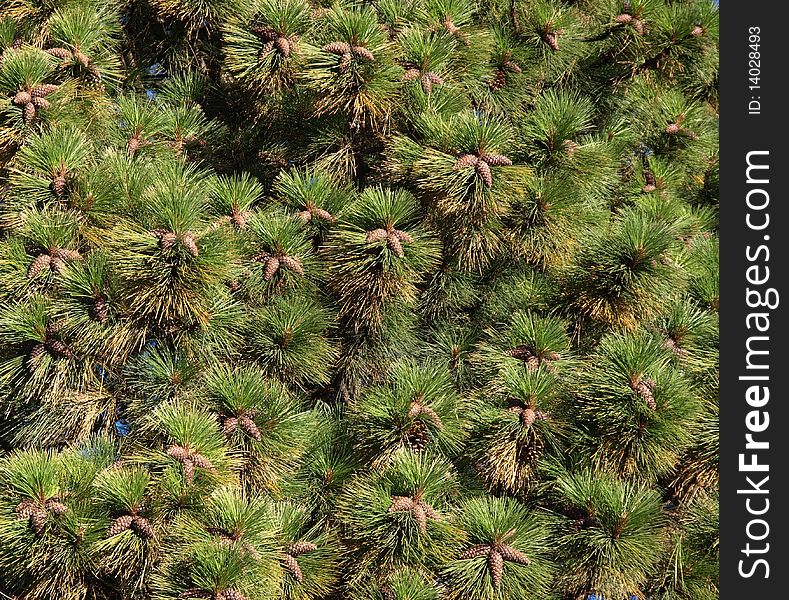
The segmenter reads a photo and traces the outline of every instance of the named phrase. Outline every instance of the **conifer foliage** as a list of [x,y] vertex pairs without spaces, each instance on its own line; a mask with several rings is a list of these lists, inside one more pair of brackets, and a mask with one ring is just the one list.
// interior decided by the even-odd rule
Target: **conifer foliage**
[[718,13],[712,0],[5,0],[0,11],[0,517],[0,596],[24,600],[544,600],[713,599],[717,594],[718,308]]

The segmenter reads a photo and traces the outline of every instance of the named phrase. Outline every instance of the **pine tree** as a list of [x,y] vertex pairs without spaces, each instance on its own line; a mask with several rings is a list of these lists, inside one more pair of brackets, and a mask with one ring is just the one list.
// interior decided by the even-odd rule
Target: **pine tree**
[[713,0],[409,0],[114,0],[6,1],[0,14],[0,425],[0,595],[23,600],[337,600],[398,600],[556,598],[717,598],[718,408],[718,11]]

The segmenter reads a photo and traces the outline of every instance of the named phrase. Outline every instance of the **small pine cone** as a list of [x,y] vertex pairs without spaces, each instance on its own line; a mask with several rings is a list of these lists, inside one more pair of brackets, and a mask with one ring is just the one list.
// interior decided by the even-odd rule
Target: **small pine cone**
[[143,517],[139,516],[135,516],[133,520],[132,525],[135,531],[142,537],[146,538],[150,538],[154,537],[154,530],[152,525],[149,520]]
[[247,554],[254,560],[259,560],[260,556],[259,552],[250,544],[246,542],[242,544],[242,549],[243,553]]
[[512,166],[512,161],[504,155],[496,154],[489,154],[487,153],[483,155],[479,159],[485,162],[491,166]]
[[322,47],[323,51],[339,55],[346,55],[350,54],[351,50],[350,45],[344,42],[333,42]]
[[455,35],[455,34],[459,33],[459,29],[453,22],[449,17],[446,17],[442,23],[448,33]]
[[403,81],[411,81],[417,78],[421,77],[421,73],[419,69],[411,68],[406,70],[403,76]]
[[437,85],[441,85],[444,83],[444,79],[438,75],[434,73],[430,72],[428,75],[432,84]]
[[205,457],[201,454],[196,452],[192,452],[189,458],[193,462],[195,466],[205,470],[214,471],[215,469],[214,465]]
[[533,372],[537,370],[541,365],[541,361],[539,357],[535,356],[531,356],[526,359],[526,367],[529,372]]
[[198,588],[191,588],[186,590],[179,595],[179,598],[188,599],[215,600],[214,594],[205,590]]
[[52,258],[49,254],[41,254],[33,260],[28,269],[27,274],[28,278],[31,279],[35,278],[42,271],[50,267],[51,266]]
[[303,582],[303,575],[298,562],[295,557],[289,554],[285,554],[281,561],[284,568],[299,582]]
[[497,549],[504,560],[524,565],[530,564],[530,559],[524,554],[511,546],[505,545],[500,545]]
[[274,49],[274,41],[270,40],[262,45],[260,49],[258,54],[259,58],[263,58],[268,54]]
[[469,548],[462,552],[459,556],[460,559],[471,559],[485,556],[489,555],[491,549],[490,545],[484,544],[482,545],[476,545]]
[[515,62],[511,60],[506,60],[502,66],[506,69],[514,73],[522,73],[521,67]]
[[665,133],[670,135],[674,135],[680,132],[680,126],[676,123],[670,123],[666,126],[665,131]]
[[289,57],[291,52],[291,46],[290,42],[287,37],[280,36],[275,39],[274,45],[280,53],[286,57]]
[[478,165],[479,159],[476,155],[470,154],[464,154],[460,155],[453,166],[453,170],[458,170]]
[[622,24],[628,24],[632,22],[633,20],[633,16],[629,14],[625,13],[621,14],[614,18],[616,22]]
[[486,187],[491,187],[493,184],[493,180],[492,173],[490,167],[486,161],[480,160],[475,164],[475,169],[477,174],[483,181]]
[[140,145],[140,138],[137,136],[133,136],[128,140],[127,147],[127,152],[129,156],[134,156]]
[[64,194],[67,183],[66,177],[62,175],[57,175],[53,178],[52,187],[53,190],[56,195],[61,196]]
[[555,52],[559,50],[558,39],[556,32],[549,32],[543,34],[543,40],[551,49],[551,50]]
[[379,591],[383,599],[384,600],[398,600],[396,595],[394,591],[390,587],[386,585],[382,585],[379,589]]
[[23,106],[31,102],[32,98],[31,94],[26,91],[18,91],[15,95],[12,101],[15,105],[19,106]]
[[421,413],[426,415],[428,418],[438,430],[443,430],[443,424],[439,416],[432,408],[426,406],[422,406]]
[[46,352],[46,346],[41,343],[37,343],[32,349],[28,358],[27,363],[28,368],[30,369],[34,368],[35,364],[39,358]]
[[647,170],[645,171],[644,172],[644,178],[647,185],[656,186],[656,179],[654,175],[651,171]]
[[420,83],[422,88],[425,93],[429,95],[432,90],[432,82],[427,72],[421,75]]
[[123,516],[116,518],[112,523],[108,529],[107,532],[108,537],[112,537],[119,534],[124,531],[130,528],[134,518],[132,515],[123,515]]
[[240,230],[246,229],[249,212],[243,211],[234,210],[230,216],[230,222],[234,225]]
[[638,34],[642,35],[644,34],[646,29],[644,24],[641,20],[633,18],[632,25],[635,30]]
[[54,92],[58,89],[58,85],[52,84],[40,84],[32,88],[31,93],[32,98],[42,98]]
[[536,419],[536,413],[534,409],[530,408],[525,408],[521,414],[521,420],[524,426],[528,428],[533,424]]
[[404,253],[400,239],[392,232],[387,235],[387,245],[390,250],[399,258],[404,258]]
[[488,82],[488,85],[491,90],[496,91],[502,89],[506,84],[506,74],[501,70],[497,70],[492,80]]
[[253,25],[250,29],[252,33],[256,35],[259,39],[268,41],[272,41],[279,37],[278,33],[272,28],[268,26],[258,25]]
[[411,511],[414,506],[414,502],[412,498],[404,496],[392,496],[392,503],[387,512],[396,512]]
[[704,30],[701,26],[697,25],[695,25],[690,32],[690,35],[694,37],[698,37],[704,34]]
[[177,237],[175,233],[170,232],[166,232],[161,235],[160,240],[160,247],[164,250],[168,250],[177,242]]
[[546,352],[545,352],[543,357],[545,360],[554,361],[561,360],[561,356],[558,352],[552,351],[548,351]]
[[426,515],[428,519],[435,520],[440,520],[440,515],[433,507],[426,503],[422,502],[423,507]]
[[300,276],[304,275],[303,267],[301,262],[298,258],[291,256],[282,256],[279,260],[281,266],[286,268],[296,273]]
[[[223,598],[223,600],[248,600],[246,596],[237,590],[231,588],[225,590],[220,594]],[[217,596],[217,600],[220,600],[219,596]]]
[[60,47],[48,49],[45,51],[52,56],[59,58],[64,62],[69,62],[73,60],[73,54],[68,49]]
[[504,560],[502,554],[496,550],[491,550],[488,556],[488,565],[493,583],[495,589],[499,588],[504,571]]
[[234,417],[229,417],[223,420],[223,431],[226,436],[232,435],[236,430],[238,426],[238,418]]
[[533,351],[529,347],[524,345],[521,345],[504,351],[504,355],[514,358],[526,361],[534,355]]
[[183,461],[189,458],[189,452],[182,446],[174,445],[169,447],[167,451],[167,455],[179,461]]
[[100,296],[95,300],[93,308],[93,313],[95,317],[100,323],[104,323],[108,316],[108,307],[107,302],[105,298]]
[[48,513],[44,510],[39,507],[31,514],[29,521],[31,526],[36,533],[41,533],[45,527],[48,517]]
[[264,279],[268,281],[272,279],[280,267],[280,261],[277,257],[271,256],[266,260],[264,272]]
[[311,542],[299,541],[291,544],[288,548],[287,553],[295,557],[305,553],[311,552],[317,550],[317,545]]
[[89,57],[76,48],[73,54],[74,60],[84,67],[88,67],[90,61]]
[[404,231],[398,230],[394,230],[394,233],[401,242],[406,243],[413,243],[413,237],[408,233]]
[[374,56],[372,52],[366,48],[362,46],[352,46],[352,52],[358,56],[368,61],[375,61]]
[[238,417],[238,424],[252,437],[259,442],[262,438],[262,434],[252,418],[247,415],[242,415]]
[[18,504],[15,510],[18,519],[28,519],[36,512],[41,509],[33,500],[27,499]]
[[346,54],[343,54],[339,63],[339,69],[341,73],[344,73],[349,67],[351,63],[352,57],[350,53]]
[[427,530],[427,516],[424,505],[421,501],[415,503],[411,511],[412,516],[417,522],[420,533],[425,534]]
[[300,219],[303,223],[308,223],[312,218],[312,212],[309,210],[305,210],[297,212],[296,217]]
[[380,241],[387,240],[389,236],[389,233],[386,229],[380,228],[367,232],[367,242],[376,242]]
[[325,221],[332,223],[336,221],[336,219],[329,212],[324,209],[316,207],[317,208],[313,208],[312,213],[315,216]]
[[66,358],[74,358],[74,355],[64,342],[54,339],[52,339],[47,341],[45,345],[47,346],[49,350],[58,355],[62,356]]
[[52,269],[59,275],[64,275],[67,269],[66,262],[61,258],[56,256],[52,258],[51,265]]
[[187,482],[187,483],[191,483],[194,478],[195,466],[192,460],[188,458],[182,461],[184,476]]
[[643,186],[642,191],[645,193],[650,193],[656,190],[657,189],[655,185],[651,184],[647,184]]
[[190,232],[187,232],[181,235],[181,243],[193,257],[199,256],[199,250],[196,243],[194,233]]
[[563,146],[565,152],[567,156],[572,157],[580,146],[574,141],[568,139],[564,141]]
[[58,516],[60,516],[64,514],[68,511],[68,507],[60,501],[53,498],[48,500],[45,505],[46,509]]
[[25,123],[29,125],[34,120],[36,113],[36,106],[31,102],[25,105],[24,108],[23,118]]
[[423,406],[421,403],[414,401],[410,404],[408,414],[406,415],[410,418],[414,418],[422,412]]

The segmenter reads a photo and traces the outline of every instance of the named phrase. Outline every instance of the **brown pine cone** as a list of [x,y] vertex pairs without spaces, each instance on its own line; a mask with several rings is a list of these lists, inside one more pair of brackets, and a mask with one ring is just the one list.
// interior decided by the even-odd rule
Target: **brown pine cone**
[[100,323],[104,323],[108,316],[108,306],[107,302],[105,298],[100,296],[94,301],[93,312],[95,317]]
[[58,85],[52,84],[40,84],[34,87],[33,87],[30,94],[34,98],[42,98],[58,90]]
[[194,479],[195,467],[195,463],[190,459],[188,458],[180,462],[182,462],[184,476],[187,483],[191,483]]
[[488,555],[488,565],[493,583],[494,588],[498,589],[500,585],[504,570],[504,560],[500,552],[492,549]]
[[135,516],[132,522],[132,526],[139,535],[144,538],[150,538],[154,537],[154,530],[152,525],[149,520],[143,517],[139,516]]
[[544,353],[544,359],[551,361],[556,361],[561,359],[561,355],[557,352],[553,351],[548,351]]
[[112,537],[119,534],[125,530],[129,529],[134,519],[133,515],[123,515],[123,516],[116,518],[112,523],[108,529],[107,532],[108,537]]
[[36,533],[41,533],[45,527],[48,517],[48,513],[44,510],[39,507],[31,515],[29,521],[31,526]]
[[524,426],[528,428],[533,424],[536,419],[536,413],[534,409],[530,408],[525,408],[521,413],[521,420]]
[[414,502],[412,498],[403,496],[392,496],[392,503],[388,511],[389,512],[398,512],[411,511],[414,505]]
[[678,134],[680,130],[680,126],[676,123],[670,123],[666,126],[665,130],[665,133],[672,135]]
[[195,234],[191,232],[187,232],[181,235],[181,242],[182,244],[192,256],[196,257],[199,256],[199,250],[197,246],[195,238]]
[[266,259],[264,274],[264,279],[268,281],[272,279],[280,267],[280,261],[277,257],[271,256]]
[[416,68],[410,68],[406,69],[403,75],[403,81],[411,81],[421,77],[421,71]]
[[47,341],[45,345],[46,345],[51,352],[70,359],[74,358],[74,355],[65,343],[59,340],[52,339]]
[[515,73],[522,73],[521,67],[515,62],[511,60],[508,60],[503,63],[503,67],[508,70]]
[[201,454],[196,452],[192,452],[189,457],[192,462],[199,468],[211,471],[215,471],[215,468],[211,461]]
[[286,57],[289,57],[291,52],[291,45],[289,40],[285,37],[279,36],[274,41],[274,45],[280,53]]
[[21,502],[16,506],[15,511],[18,519],[28,519],[36,512],[40,510],[40,508],[37,503],[30,499],[26,499]]
[[252,437],[259,442],[262,438],[262,434],[252,418],[245,414],[243,414],[238,417],[238,422],[241,427]]
[[34,259],[31,263],[28,269],[27,274],[28,278],[31,279],[35,278],[39,273],[45,269],[49,268],[51,265],[52,257],[48,254],[41,254]]
[[247,597],[237,590],[231,588],[225,590],[218,595],[217,594],[216,600],[248,600]]
[[312,209],[312,213],[317,217],[328,222],[332,223],[336,221],[335,217],[326,210],[321,208],[316,207]]
[[75,49],[73,53],[74,60],[84,67],[88,67],[90,61],[89,57],[82,52],[78,49]]
[[213,593],[207,591],[199,588],[191,588],[186,590],[179,595],[179,598],[187,599],[212,600],[216,600]]
[[704,34],[704,30],[701,26],[697,25],[695,25],[692,29],[690,33],[690,35],[694,37],[698,37]]
[[129,156],[134,156],[140,145],[140,138],[136,135],[131,137],[128,141],[127,146],[127,152]]
[[492,154],[486,153],[478,158],[486,163],[491,166],[512,166],[512,161],[504,155],[496,154]]
[[32,98],[31,94],[26,91],[18,91],[15,95],[12,101],[15,105],[20,106],[24,106],[31,102]]
[[312,211],[308,210],[304,210],[296,213],[296,217],[300,219],[303,223],[308,223],[312,218]]
[[298,562],[295,557],[287,553],[281,558],[281,562],[284,568],[299,582],[303,582],[303,575]]
[[482,544],[480,545],[475,545],[471,547],[462,552],[459,556],[460,559],[471,559],[479,557],[486,556],[490,553],[491,549],[490,545],[486,544]]
[[29,125],[34,120],[36,113],[36,106],[31,102],[25,105],[24,108],[23,119],[25,124]]
[[177,460],[181,461],[185,460],[189,458],[189,451],[185,447],[177,445],[171,445],[167,451],[167,455]]
[[27,365],[28,369],[32,370],[35,366],[35,364],[41,355],[42,356],[46,351],[46,348],[44,344],[38,343],[32,348],[29,356],[27,360]]
[[374,56],[372,52],[366,48],[362,46],[352,46],[352,52],[358,56],[368,61],[375,61]]
[[421,413],[426,415],[428,418],[438,430],[443,430],[443,424],[438,414],[431,408],[427,406],[422,406]]
[[223,431],[226,436],[230,436],[234,433],[238,426],[238,418],[234,417],[226,417],[223,422]]
[[632,25],[638,34],[642,35],[645,33],[646,29],[644,24],[641,20],[633,18]]
[[530,564],[530,559],[523,553],[511,546],[500,544],[497,548],[503,559],[507,561],[519,564],[526,565]]
[[476,166],[479,161],[479,159],[476,155],[472,154],[461,154],[453,165],[453,170],[459,170],[464,168]]
[[551,48],[551,50],[555,52],[559,50],[558,39],[556,32],[545,32],[542,36],[543,41]]
[[64,504],[55,498],[50,498],[45,504],[45,508],[50,511],[54,513],[56,516],[60,516],[64,514],[68,511],[68,507]]
[[317,545],[311,542],[299,541],[291,544],[288,548],[287,553],[295,557],[305,553],[310,552],[317,550]]
[[423,73],[420,80],[421,86],[423,90],[426,94],[430,94],[432,90],[432,82],[430,78],[428,73]]
[[633,16],[629,14],[625,13],[621,14],[620,14],[616,17],[615,18],[615,22],[622,24],[628,24],[632,22],[633,20]]
[[69,62],[73,60],[73,54],[67,48],[57,47],[46,50],[47,53],[57,58],[59,58],[64,62]]
[[647,184],[643,186],[642,191],[645,193],[650,193],[656,190],[657,189],[655,185],[651,184]]
[[421,501],[414,503],[411,513],[413,517],[417,522],[420,533],[425,534],[427,529],[427,516],[424,505]]
[[387,240],[389,236],[387,229],[380,228],[367,232],[367,242],[376,242],[380,241]]
[[322,47],[323,51],[339,55],[351,54],[351,48],[349,44],[342,42],[336,41],[338,42],[333,42]]
[[475,168],[477,175],[481,178],[484,183],[485,187],[492,187],[493,183],[493,179],[492,172],[488,163],[482,160],[480,160],[476,163]]
[[53,178],[52,187],[53,190],[56,195],[61,196],[64,194],[67,183],[67,178],[63,175],[57,175]]
[[383,599],[384,600],[397,600],[397,597],[394,591],[388,586],[384,584],[378,589]]
[[393,232],[389,232],[387,236],[387,247],[399,258],[404,258],[404,253],[400,239]]
[[296,273],[300,276],[304,276],[304,271],[301,262],[298,258],[291,256],[283,256],[279,258],[280,265]]

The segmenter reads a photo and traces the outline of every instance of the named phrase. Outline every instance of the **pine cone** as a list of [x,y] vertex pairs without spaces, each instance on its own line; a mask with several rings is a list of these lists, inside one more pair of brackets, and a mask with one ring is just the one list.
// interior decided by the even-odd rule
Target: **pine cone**
[[318,207],[312,208],[312,214],[317,217],[325,221],[332,223],[336,221],[335,217],[326,210]]
[[100,296],[94,301],[93,312],[95,317],[100,323],[104,323],[108,316],[108,306],[107,302],[105,298]]
[[443,424],[438,414],[431,408],[427,406],[422,406],[421,413],[426,415],[428,418],[438,430],[443,430]]
[[231,588],[225,590],[218,595],[217,594],[216,600],[248,600],[247,597],[237,590]]
[[212,600],[216,600],[213,593],[207,591],[199,588],[190,588],[181,593],[179,597],[184,599],[191,598],[189,599]]
[[525,554],[510,546],[502,544],[498,544],[497,550],[505,561],[513,562],[519,564],[526,565],[530,564],[530,559]]
[[45,503],[45,508],[53,513],[57,516],[60,516],[64,514],[68,511],[68,507],[64,504],[55,498],[51,498]]
[[128,141],[127,146],[127,152],[130,157],[133,157],[140,145],[140,138],[136,135],[131,137]]
[[295,557],[291,555],[286,553],[281,560],[283,566],[300,584],[303,580],[303,575],[298,562]]
[[34,259],[28,268],[27,275],[29,279],[35,278],[39,273],[45,269],[49,268],[51,265],[52,257],[48,254],[41,254]]
[[57,58],[60,58],[64,62],[70,62],[74,59],[72,53],[68,49],[60,47],[52,48],[46,50],[47,53]]
[[19,106],[23,106],[31,102],[32,98],[31,94],[26,91],[18,91],[15,95],[12,101],[15,105]]
[[74,358],[74,355],[64,342],[59,340],[53,339],[47,341],[46,344],[49,350],[56,354],[70,359]]
[[350,53],[346,54],[343,54],[339,63],[339,69],[342,74],[347,70],[351,63],[352,57]]
[[36,113],[36,106],[31,102],[26,104],[24,108],[23,119],[25,124],[29,125],[34,120]]
[[300,542],[295,542],[290,545],[286,553],[295,557],[305,553],[311,552],[317,550],[317,545],[311,542],[299,541]]
[[74,60],[84,67],[88,67],[90,61],[89,57],[82,52],[78,49],[75,49],[73,53]]
[[123,515],[123,516],[116,518],[112,523],[108,529],[107,532],[108,537],[112,537],[119,534],[125,530],[129,529],[134,519],[133,515]]
[[268,26],[260,25],[253,25],[250,29],[252,33],[256,35],[259,39],[267,41],[272,41],[279,37],[279,34],[272,28]]
[[398,600],[396,594],[391,588],[384,584],[378,589],[383,599],[384,600]]
[[262,438],[262,434],[252,418],[245,414],[243,414],[238,417],[238,424],[252,437],[259,442]]
[[191,452],[189,457],[192,462],[199,468],[211,471],[215,471],[215,467],[206,457],[199,453],[195,452]]
[[181,235],[181,242],[183,245],[192,256],[195,257],[199,256],[199,250],[196,244],[195,234],[191,232],[187,232]]
[[411,511],[414,505],[414,502],[412,498],[403,496],[392,496],[392,503],[388,511],[389,512],[398,512]]
[[291,256],[283,256],[279,258],[280,265],[296,273],[300,276],[304,276],[304,271],[301,262],[298,258]]
[[372,52],[366,48],[362,46],[352,46],[352,52],[358,56],[368,61],[375,61],[374,56]]
[[643,186],[642,191],[645,193],[650,193],[656,190],[656,186],[652,184],[647,184]]
[[533,424],[536,419],[536,413],[534,409],[530,408],[525,408],[521,413],[521,420],[524,426],[528,428]]
[[699,25],[695,25],[690,32],[690,35],[694,37],[698,37],[704,34],[705,30],[700,26]]
[[515,62],[511,60],[508,60],[503,63],[503,67],[508,70],[515,73],[522,73],[521,67]]
[[380,228],[367,232],[367,242],[376,242],[380,241],[387,240],[389,236],[389,233],[386,229]]
[[135,516],[132,522],[132,525],[135,531],[142,537],[146,538],[150,538],[154,537],[154,530],[152,525],[149,520],[143,517],[139,516]]
[[182,461],[182,463],[185,480],[189,483],[193,482],[194,477],[195,463],[190,459],[188,458]]
[[561,356],[558,352],[552,351],[551,351],[544,352],[543,357],[546,360],[550,361],[554,361],[561,360]]
[[427,515],[423,503],[420,501],[414,503],[411,513],[413,517],[417,522],[420,533],[425,534],[427,529]]
[[35,366],[35,364],[41,355],[42,356],[46,351],[46,348],[44,344],[38,343],[32,348],[29,356],[27,362],[28,369],[32,370]]
[[680,130],[680,126],[676,123],[671,122],[667,125],[665,129],[665,133],[672,135],[678,134]]
[[410,81],[421,77],[421,71],[416,68],[409,68],[404,72],[403,77],[403,81]]
[[56,195],[61,196],[64,194],[67,183],[67,178],[63,175],[59,174],[53,178],[52,187],[53,190]]
[[42,98],[54,92],[58,89],[58,85],[52,84],[40,84],[34,87],[33,87],[30,94],[34,98]]
[[463,169],[469,167],[476,166],[479,161],[479,159],[476,155],[472,154],[464,154],[460,155],[453,166],[453,170],[458,170]]
[[632,25],[638,34],[642,35],[645,33],[646,29],[644,24],[641,20],[633,18]]
[[46,524],[48,517],[48,513],[44,510],[39,507],[31,515],[29,521],[31,526],[36,533],[39,534],[42,532]]
[[541,35],[543,40],[551,49],[551,50],[555,52],[559,50],[558,39],[556,32],[546,32]]
[[18,519],[28,519],[36,512],[40,510],[40,507],[33,500],[27,499],[21,502],[16,506],[15,511]]
[[300,219],[305,224],[309,222],[312,218],[312,211],[308,210],[304,210],[296,213],[296,217]]
[[492,549],[488,555],[488,565],[493,583],[494,588],[498,589],[500,585],[504,570],[504,560],[501,553],[499,551]]
[[625,13],[621,14],[614,18],[616,22],[622,24],[628,24],[632,22],[633,20],[633,16],[629,14]]
[[189,451],[182,446],[174,445],[169,447],[167,451],[167,455],[177,460],[181,461],[185,460],[189,458]]
[[351,49],[350,45],[344,42],[337,42],[333,42],[322,47],[323,51],[339,55],[347,55],[351,53]]
[[266,259],[264,274],[264,279],[268,281],[272,279],[280,267],[280,261],[277,257],[271,256]]
[[574,156],[575,153],[579,147],[579,144],[572,140],[568,139],[564,141],[563,145],[566,155],[570,157]]
[[497,69],[492,80],[488,82],[488,86],[492,91],[496,91],[502,89],[506,84],[506,75],[503,70]]
[[389,232],[387,236],[387,247],[399,258],[403,258],[404,254],[400,239],[393,232]]
[[426,94],[430,94],[432,89],[432,82],[428,74],[426,73],[421,75],[421,86],[423,90]]
[[479,160],[475,165],[475,169],[477,174],[483,181],[486,187],[491,187],[493,183],[493,179],[491,170],[489,164],[483,160]]
[[486,556],[490,553],[491,549],[490,545],[485,544],[483,545],[476,545],[462,552],[459,556],[460,559],[471,559],[479,557]]
[[285,37],[280,36],[274,41],[274,45],[282,55],[289,58],[291,51],[291,45],[289,40]]
[[223,422],[223,431],[226,436],[230,436],[234,433],[238,426],[238,418],[234,417],[226,417]]
[[497,154],[493,154],[485,153],[478,158],[486,163],[491,166],[512,166],[512,161],[504,155]]

